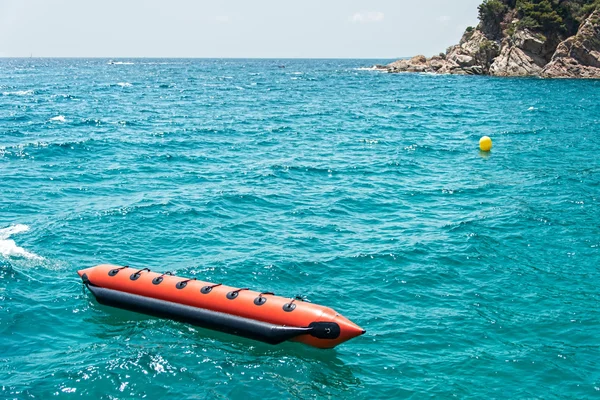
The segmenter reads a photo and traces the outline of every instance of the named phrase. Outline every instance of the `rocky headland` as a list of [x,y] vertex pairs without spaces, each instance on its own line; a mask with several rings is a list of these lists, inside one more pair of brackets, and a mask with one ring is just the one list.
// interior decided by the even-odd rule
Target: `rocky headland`
[[600,79],[600,0],[485,0],[479,7],[479,26],[467,28],[458,44],[450,47],[444,53],[428,58],[422,55],[396,61],[388,65],[378,65],[374,68],[388,72],[424,72],[428,73],[506,76],[535,76],[547,78],[593,78]]

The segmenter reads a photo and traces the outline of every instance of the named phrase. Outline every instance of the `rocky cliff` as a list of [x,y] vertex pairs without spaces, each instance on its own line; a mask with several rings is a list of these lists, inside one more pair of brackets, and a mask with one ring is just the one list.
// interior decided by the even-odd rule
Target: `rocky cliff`
[[600,11],[596,11],[588,17],[578,30],[577,34],[560,43],[557,47],[549,63],[543,69],[540,74],[543,77],[584,78],[600,78]]
[[[576,9],[581,14],[579,20],[565,12],[558,12],[542,4],[550,0],[538,0],[534,5],[539,8],[526,9],[526,0],[485,0],[480,8],[480,24],[475,28],[468,28],[458,44],[450,47],[445,52],[430,58],[420,55],[409,59],[396,61],[388,65],[379,65],[375,68],[389,72],[425,72],[447,74],[459,74],[505,76],[536,76],[552,78],[600,78],[600,10],[593,4],[588,5],[588,12],[584,14],[585,8]],[[482,7],[489,7],[491,3],[496,7],[491,11]],[[570,6],[569,1],[565,0],[560,4]],[[544,7],[545,13],[538,12],[540,7]],[[581,0],[577,4],[581,7]]]

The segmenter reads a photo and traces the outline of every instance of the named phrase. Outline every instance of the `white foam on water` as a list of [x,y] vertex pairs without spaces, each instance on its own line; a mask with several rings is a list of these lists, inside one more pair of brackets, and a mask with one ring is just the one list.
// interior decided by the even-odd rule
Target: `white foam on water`
[[134,65],[134,63],[132,62],[124,62],[118,61],[116,62],[110,61],[106,64],[115,65]]
[[29,230],[29,226],[22,224],[18,224],[9,227],[0,229],[0,240],[2,240],[6,239],[15,234],[25,232]]
[[116,84],[120,86],[123,87],[132,87],[132,84],[127,82],[120,82]]
[[64,116],[62,115],[60,115],[49,119],[49,121],[60,122],[66,122],[66,120]]
[[9,227],[0,229],[0,254],[6,258],[13,257],[19,257],[23,258],[41,260],[41,257],[33,253],[27,251],[21,247],[16,244],[14,240],[9,238],[13,235],[28,231],[29,227],[26,225],[21,224],[17,224]]
[[25,90],[23,91],[4,92],[3,91],[3,95],[7,96],[12,95],[22,96],[33,95],[35,91],[31,90]]

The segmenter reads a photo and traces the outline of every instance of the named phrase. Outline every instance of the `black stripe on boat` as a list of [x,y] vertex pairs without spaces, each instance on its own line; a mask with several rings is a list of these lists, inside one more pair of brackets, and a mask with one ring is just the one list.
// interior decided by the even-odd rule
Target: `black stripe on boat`
[[158,317],[167,318],[201,327],[248,338],[271,344],[278,344],[298,336],[308,334],[320,339],[336,339],[340,334],[340,328],[338,324],[333,322],[313,322],[307,327],[298,327],[282,326],[215,311],[152,298],[95,286],[87,281],[86,285],[100,304],[111,306]]

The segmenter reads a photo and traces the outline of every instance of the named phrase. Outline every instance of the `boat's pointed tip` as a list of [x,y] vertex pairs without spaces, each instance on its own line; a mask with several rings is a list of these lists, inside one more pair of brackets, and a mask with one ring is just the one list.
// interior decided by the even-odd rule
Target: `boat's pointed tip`
[[91,275],[91,273],[94,268],[93,266],[92,268],[88,268],[82,269],[77,271],[78,274],[84,282],[86,282],[90,279],[87,278]]

